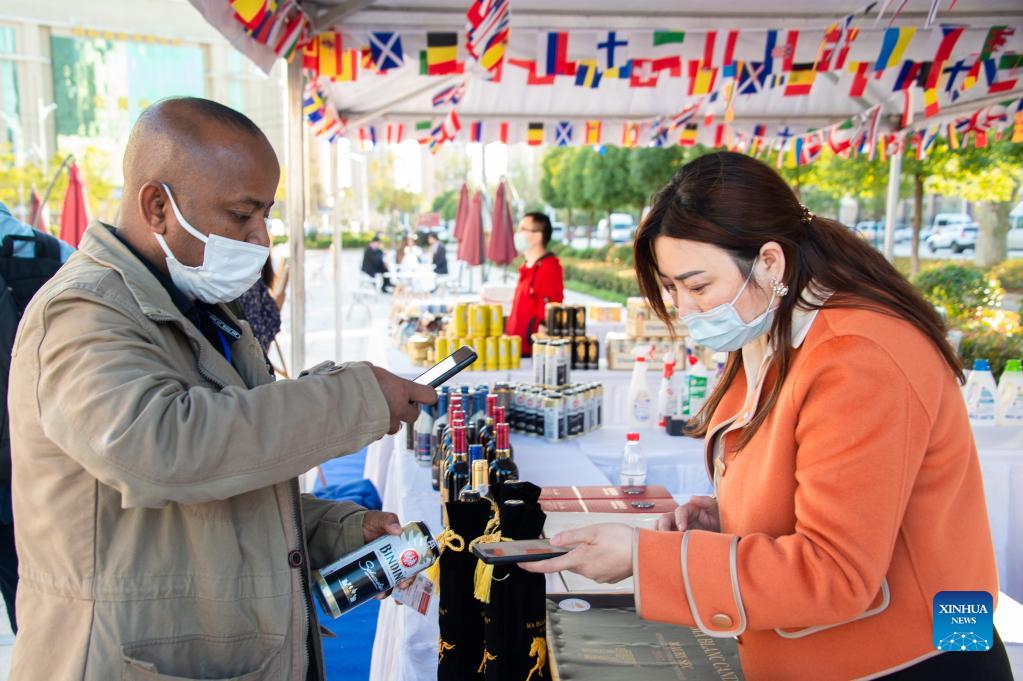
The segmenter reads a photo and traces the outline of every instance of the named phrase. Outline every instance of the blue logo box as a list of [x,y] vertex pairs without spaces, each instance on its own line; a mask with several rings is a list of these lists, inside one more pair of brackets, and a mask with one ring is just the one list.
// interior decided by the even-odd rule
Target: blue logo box
[[971,652],[981,652],[989,650],[993,643],[993,599],[991,593],[980,591],[944,591],[936,594],[933,600],[933,641],[936,649],[944,651]]

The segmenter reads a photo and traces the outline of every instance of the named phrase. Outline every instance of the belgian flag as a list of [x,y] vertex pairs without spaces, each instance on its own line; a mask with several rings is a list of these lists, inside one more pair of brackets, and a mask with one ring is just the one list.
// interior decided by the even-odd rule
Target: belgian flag
[[543,144],[544,138],[544,124],[541,122],[531,122],[528,124],[527,137],[527,144],[531,146],[538,146]]
[[428,32],[427,37],[426,62],[426,75],[444,75],[462,73],[465,65],[458,61],[458,34],[454,32]]

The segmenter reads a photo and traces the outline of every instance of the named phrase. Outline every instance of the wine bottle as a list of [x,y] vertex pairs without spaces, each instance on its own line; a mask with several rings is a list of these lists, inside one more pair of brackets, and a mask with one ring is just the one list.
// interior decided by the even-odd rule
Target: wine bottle
[[518,469],[512,458],[512,453],[509,435],[509,427],[507,423],[498,423],[495,427],[496,450],[494,461],[490,464],[489,475],[489,482],[491,486],[513,480],[518,480]]
[[453,454],[445,476],[443,501],[449,501],[458,499],[462,489],[471,484],[466,439],[466,430],[464,425],[455,425],[453,429]]

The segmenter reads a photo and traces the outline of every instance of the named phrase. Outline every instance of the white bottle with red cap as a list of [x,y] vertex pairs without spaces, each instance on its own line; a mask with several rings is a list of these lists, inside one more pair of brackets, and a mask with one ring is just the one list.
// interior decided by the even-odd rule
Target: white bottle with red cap
[[654,406],[647,376],[647,353],[641,348],[636,348],[635,361],[628,393],[628,423],[629,427],[636,430],[649,428],[654,418]]
[[628,487],[642,487],[646,486],[647,464],[640,446],[640,435],[636,432],[629,432],[623,454],[620,471],[620,485]]

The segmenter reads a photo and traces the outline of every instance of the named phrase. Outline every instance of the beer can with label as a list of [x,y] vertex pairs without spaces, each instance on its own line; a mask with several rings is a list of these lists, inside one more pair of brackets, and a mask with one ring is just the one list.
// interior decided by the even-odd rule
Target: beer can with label
[[477,313],[478,311],[478,304],[472,303],[467,305],[467,335],[471,337],[483,337],[480,332]]
[[485,339],[482,337],[473,337],[471,343],[473,348],[477,354],[477,358],[470,368],[476,371],[480,371],[484,370],[486,359],[486,348]]
[[522,338],[517,335],[509,336],[511,343],[510,366],[508,367],[512,370],[516,370],[520,369],[522,353]]
[[510,369],[511,342],[509,337],[505,336],[501,336],[498,340],[498,353],[497,368],[501,371],[506,371]]
[[586,337],[572,337],[571,344],[571,370],[583,370],[587,369],[587,358],[588,346]]
[[525,432],[525,423],[527,411],[526,408],[526,394],[527,386],[524,384],[518,384],[514,392],[514,398],[513,407],[510,415],[511,419],[510,424],[512,430],[519,432]]
[[558,381],[559,371],[559,345],[560,341],[551,340],[547,345],[545,352],[545,368],[543,380],[538,384],[546,386],[555,386],[559,385]]
[[533,343],[532,350],[533,376],[533,383],[537,385],[541,385],[545,383],[546,374],[547,340],[538,340]]
[[503,307],[499,304],[491,304],[489,307],[489,335],[494,336],[500,336],[503,334],[504,324]]
[[450,347],[450,342],[448,337],[441,335],[435,339],[435,352],[436,362],[439,362],[451,354]]
[[438,545],[424,522],[413,522],[403,526],[401,535],[385,535],[342,557],[328,566],[312,572],[313,592],[325,612],[336,618],[376,596],[392,589],[399,583],[414,576],[434,563],[439,557]]
[[599,341],[597,337],[586,337],[587,349],[587,364],[586,368],[590,370],[599,370],[599,359],[600,355],[599,350]]
[[451,335],[456,338],[464,338],[467,334],[468,304],[462,303],[455,305],[452,317],[452,326]]
[[478,304],[475,309],[475,315],[477,334],[480,337],[486,337],[490,335],[495,335],[489,330],[490,322],[490,306],[485,304]]
[[572,308],[573,321],[572,322],[572,335],[577,336],[586,336],[586,307],[582,305],[577,305]]
[[564,339],[556,342],[557,353],[556,376],[557,381],[554,385],[560,386],[569,385],[571,382],[570,363],[571,345],[571,340]]
[[562,312],[563,307],[560,303],[550,302],[545,305],[545,313],[547,330],[547,334],[552,337],[558,337],[564,335],[561,322],[563,318]]
[[561,394],[555,391],[551,391],[544,394],[543,405],[544,426],[543,435],[544,439],[548,442],[558,442],[564,438],[564,432],[562,429],[562,423],[561,412],[563,408],[563,398]]
[[484,343],[486,352],[485,361],[485,369],[488,371],[494,371],[498,370],[499,355],[498,348],[498,338],[491,336],[487,336]]

